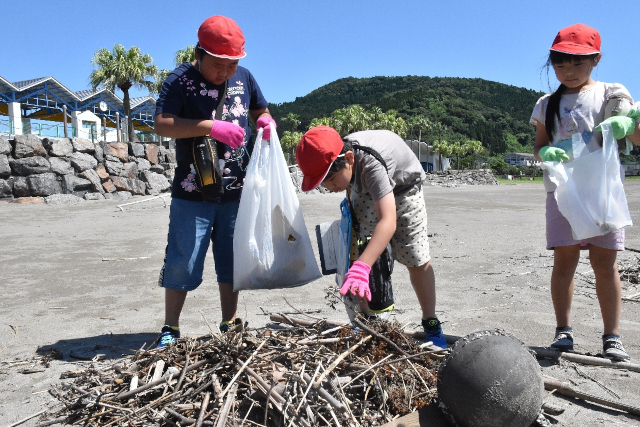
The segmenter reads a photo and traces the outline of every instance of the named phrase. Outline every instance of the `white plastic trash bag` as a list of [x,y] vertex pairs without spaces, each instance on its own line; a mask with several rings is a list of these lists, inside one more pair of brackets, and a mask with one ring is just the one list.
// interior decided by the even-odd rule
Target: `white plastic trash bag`
[[275,128],[271,126],[271,141],[262,140],[262,130],[259,130],[248,167],[239,207],[234,234],[234,291],[253,289],[272,289],[293,287],[303,285],[321,277],[296,194]]
[[556,185],[555,196],[559,210],[571,225],[574,240],[581,240],[605,234],[618,229],[632,225],[620,173],[620,165],[617,142],[608,123],[602,123],[603,147],[593,152],[588,152],[580,134],[574,134],[572,144],[572,159],[569,163],[555,162],[543,162],[542,167],[548,169],[550,178]]

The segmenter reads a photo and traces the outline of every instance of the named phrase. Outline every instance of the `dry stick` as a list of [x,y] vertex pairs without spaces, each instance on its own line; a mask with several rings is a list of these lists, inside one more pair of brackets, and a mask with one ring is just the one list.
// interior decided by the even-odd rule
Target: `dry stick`
[[[179,420],[181,426],[185,426],[195,424],[196,420],[192,418],[186,417],[175,411],[169,408],[164,408],[165,411]],[[212,426],[213,426],[213,422],[209,420],[203,421],[203,425]]]
[[336,358],[331,364],[320,376],[313,386],[315,390],[320,386],[325,377],[334,369],[337,367],[342,360],[354,351],[362,344],[368,341],[372,336],[367,336],[359,341],[359,342],[351,347]]
[[386,337],[373,330],[369,328],[360,321],[358,319],[354,319],[354,323],[355,323],[361,328],[370,334],[381,340],[386,342],[403,355],[408,356],[410,354],[403,350],[399,347],[392,341]]
[[179,391],[181,387],[186,374],[189,363],[190,355],[190,353],[186,355],[185,360],[184,366],[181,373],[177,383],[175,387],[175,392]]
[[269,340],[265,339],[256,349],[251,355],[243,364],[234,377],[233,377],[228,385],[218,398],[221,400],[230,389],[233,385],[237,379],[239,377],[250,362],[260,350],[267,342]]
[[[321,385],[315,389],[318,394],[329,403],[338,410],[342,413],[347,411],[346,406],[325,389]],[[304,376],[304,380],[309,383],[312,383],[312,379],[306,373]]]
[[220,414],[217,422],[216,427],[222,427],[225,425],[229,410],[233,401],[234,401],[236,392],[238,387],[238,383],[234,383],[224,404]]
[[559,352],[559,351],[542,347],[529,347],[529,349],[535,352],[538,357],[550,358],[555,359],[561,358],[569,361],[583,364],[601,366],[620,369],[625,369],[636,372],[640,372],[640,364],[636,364],[628,362],[615,362],[608,359],[565,352]]
[[[289,324],[295,326],[311,326],[315,325],[318,321],[311,321],[299,319],[291,318],[289,316],[285,316],[281,314],[270,314],[270,320],[276,322]],[[337,326],[343,326],[345,322],[334,321],[327,319],[325,321],[327,325],[336,327]]]
[[[143,391],[165,382],[168,378],[161,378],[155,382],[151,382],[147,384],[130,391],[118,395],[113,397],[113,399],[118,400],[122,400],[132,396]],[[205,359],[200,361],[193,364],[186,369],[187,372],[196,369],[205,364],[214,362],[214,359]]]
[[557,393],[572,397],[576,397],[586,401],[594,402],[605,406],[617,409],[636,415],[640,415],[640,408],[616,402],[588,394],[580,392],[572,388],[570,384],[544,375],[544,383],[545,389],[550,390],[555,389]]
[[[275,407],[286,417],[287,415],[283,405],[287,403],[286,399],[279,394],[276,390],[272,390],[267,396],[267,404],[270,399]],[[250,368],[248,366],[245,370],[247,374],[251,375],[262,389],[262,392],[266,394],[270,387],[262,377],[257,373]],[[310,424],[305,419],[300,419],[299,422],[304,427],[310,427]],[[298,414],[292,414],[294,417]]]
[[34,414],[33,414],[27,417],[8,426],[6,427],[14,427],[19,425],[29,420],[46,412],[47,412],[47,409],[46,409]]
[[389,354],[379,361],[373,365],[372,365],[352,379],[346,384],[345,383],[345,387],[349,386],[352,383],[364,375],[368,372],[384,362],[384,361],[393,356]]
[[[313,381],[316,377],[320,369],[321,365],[319,363],[314,373],[313,377],[309,378],[309,377],[307,373],[303,373],[304,380],[308,383],[308,386],[304,393],[302,398],[300,401],[299,405],[296,407],[295,412],[297,413],[300,409],[308,394],[313,385]],[[291,424],[288,426],[291,427]],[[308,377],[309,379],[307,380]]]
[[201,427],[204,420],[204,418],[211,394],[210,392],[206,392],[202,402],[198,417],[196,423],[195,427]]

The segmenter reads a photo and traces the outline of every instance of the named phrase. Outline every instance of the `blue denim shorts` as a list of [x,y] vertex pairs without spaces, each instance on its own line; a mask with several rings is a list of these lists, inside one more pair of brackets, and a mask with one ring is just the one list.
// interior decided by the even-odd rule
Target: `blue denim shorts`
[[205,259],[210,240],[213,244],[213,253],[217,282],[233,284],[233,238],[239,201],[221,202],[209,202],[191,201],[173,198],[171,203],[168,241],[165,257],[165,261],[160,274],[158,285],[164,288],[181,291],[190,291],[195,289],[201,284]]

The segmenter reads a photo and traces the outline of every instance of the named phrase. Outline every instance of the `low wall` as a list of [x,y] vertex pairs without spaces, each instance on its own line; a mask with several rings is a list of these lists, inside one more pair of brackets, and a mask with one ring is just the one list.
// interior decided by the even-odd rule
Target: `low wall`
[[434,186],[436,185],[450,187],[456,187],[462,185],[498,185],[498,182],[491,169],[479,169],[475,170],[465,170],[467,171],[450,170],[427,173],[426,179],[423,183],[423,186]]
[[94,142],[81,138],[42,138],[32,135],[15,135],[11,141],[0,137],[0,199],[15,199],[34,202],[43,201],[50,203],[70,202],[85,200],[118,199],[124,200],[134,195],[157,195],[170,189],[175,169],[175,151],[155,144]]

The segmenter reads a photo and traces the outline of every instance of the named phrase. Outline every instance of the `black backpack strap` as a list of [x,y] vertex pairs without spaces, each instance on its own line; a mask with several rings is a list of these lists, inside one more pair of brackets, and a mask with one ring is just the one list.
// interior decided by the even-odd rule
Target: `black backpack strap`
[[360,144],[352,144],[352,147],[357,150],[360,150],[366,153],[371,155],[379,161],[384,167],[387,171],[388,173],[388,168],[386,164],[386,163],[382,157],[379,152],[376,151],[376,150],[369,147],[358,145]]

